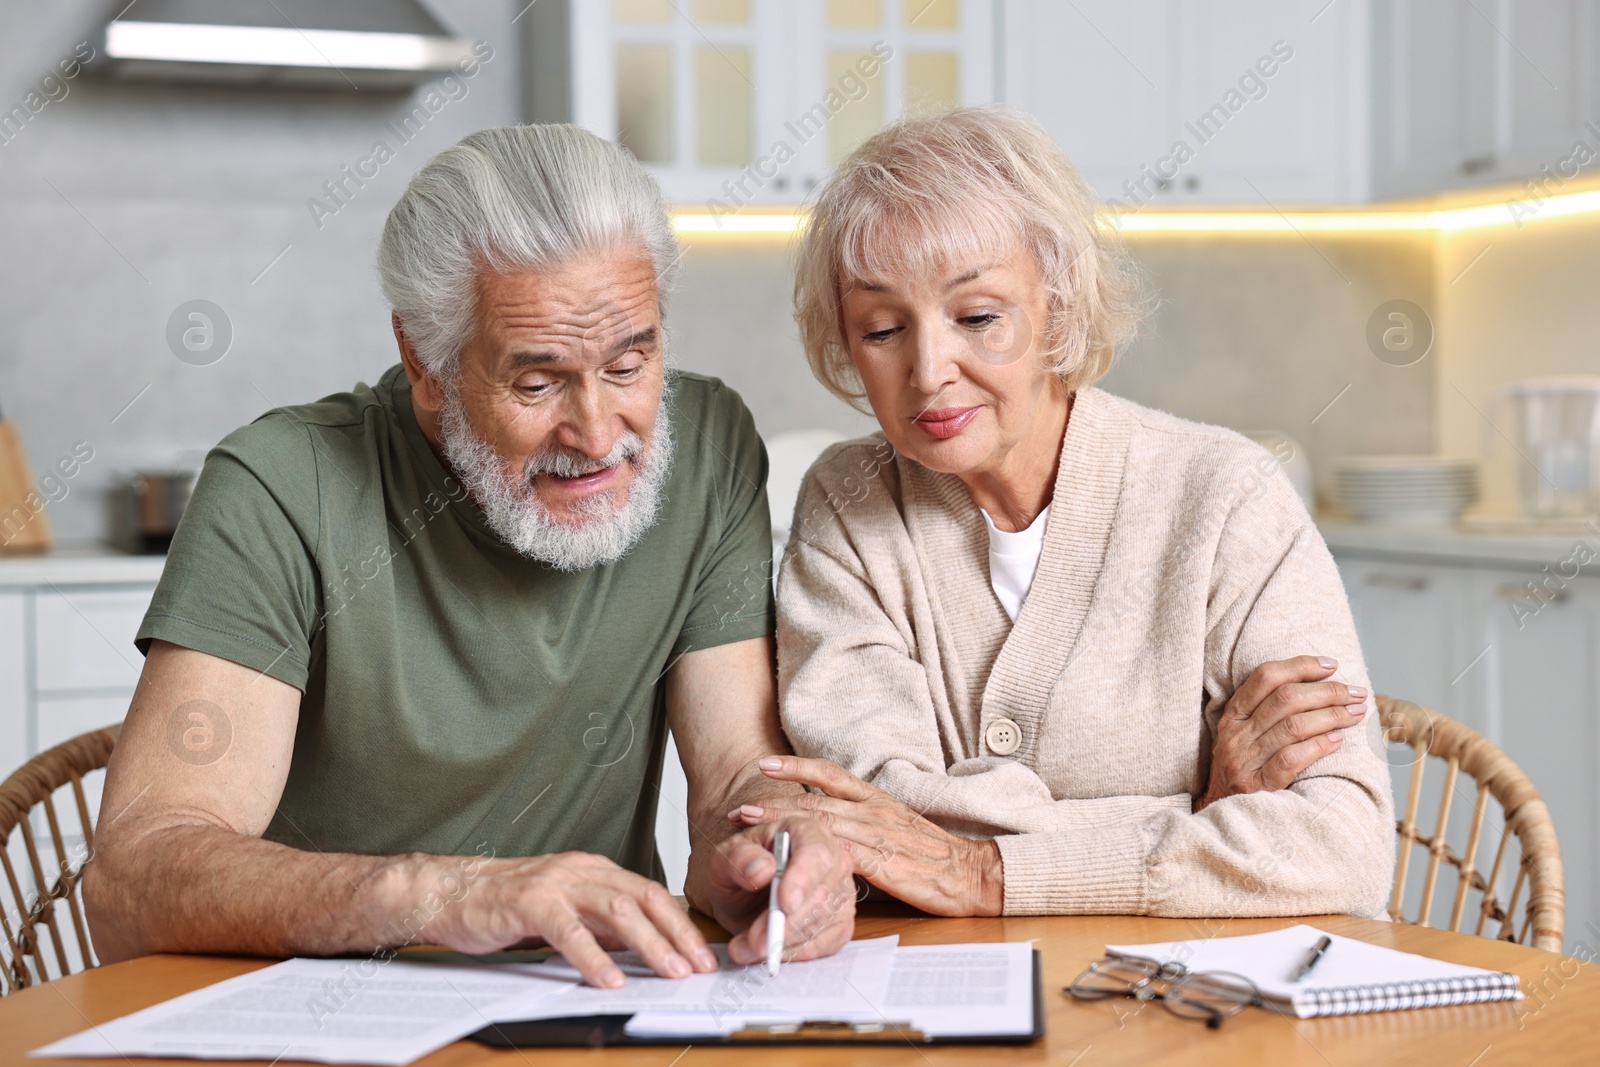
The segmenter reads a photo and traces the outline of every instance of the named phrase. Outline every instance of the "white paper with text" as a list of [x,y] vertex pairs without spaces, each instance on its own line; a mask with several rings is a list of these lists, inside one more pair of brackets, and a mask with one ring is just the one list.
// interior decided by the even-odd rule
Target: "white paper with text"
[[506,965],[439,965],[372,959],[294,959],[224,981],[97,1026],[34,1051],[38,1057],[111,1057],[150,1056],[388,1065],[403,1065],[483,1027],[494,1017],[534,1010],[540,1000],[567,991],[566,983],[529,976]]

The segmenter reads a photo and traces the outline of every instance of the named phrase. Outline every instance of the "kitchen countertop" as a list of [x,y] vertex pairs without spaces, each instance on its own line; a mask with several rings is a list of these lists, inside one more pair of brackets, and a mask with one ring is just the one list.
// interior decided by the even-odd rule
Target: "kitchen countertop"
[[[1397,555],[1441,561],[1531,565],[1535,569],[1569,559],[1576,543],[1584,543],[1596,557],[1583,570],[1600,574],[1600,532],[1532,533],[1483,532],[1452,526],[1392,526],[1355,522],[1338,515],[1318,516],[1317,525],[1326,543],[1335,554]],[[0,556],[0,589],[53,584],[154,584],[160,579],[166,556],[132,554],[101,543],[62,543],[47,553]]]
[[159,580],[166,560],[165,555],[138,555],[119,550],[102,543],[63,543],[44,553],[0,556],[0,589],[57,584],[94,585],[134,584],[153,585]]
[[1600,574],[1600,532],[1591,531],[1510,533],[1501,531],[1483,532],[1457,526],[1394,526],[1355,522],[1339,517],[1319,517],[1317,525],[1326,543],[1335,554],[1401,555],[1443,561],[1530,565],[1534,570],[1570,559],[1575,545],[1583,543],[1594,556],[1583,571]]

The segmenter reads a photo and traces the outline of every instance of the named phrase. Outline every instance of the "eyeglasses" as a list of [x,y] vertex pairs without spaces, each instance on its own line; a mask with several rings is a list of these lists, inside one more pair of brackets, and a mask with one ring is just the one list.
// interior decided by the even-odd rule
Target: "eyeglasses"
[[1264,1002],[1258,990],[1251,981],[1240,975],[1224,972],[1190,973],[1179,963],[1161,963],[1143,957],[1105,959],[1092,964],[1065,990],[1074,997],[1085,1001],[1127,996],[1142,1001],[1159,1001],[1170,1011],[1182,1017],[1203,1020],[1208,1028],[1219,1028],[1223,1020],[1252,1005],[1263,1006]]

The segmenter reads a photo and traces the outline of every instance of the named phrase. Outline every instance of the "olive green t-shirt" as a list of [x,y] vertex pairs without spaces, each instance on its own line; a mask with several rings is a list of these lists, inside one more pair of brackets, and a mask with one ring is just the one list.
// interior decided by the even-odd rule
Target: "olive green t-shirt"
[[680,653],[770,634],[774,629],[765,451],[739,395],[714,378],[674,372],[668,411],[676,448],[657,523],[619,562],[569,574],[519,555],[490,532],[480,511],[433,453],[414,418],[409,381],[397,364],[377,384],[271,412],[226,437],[209,455],[136,641],[143,652],[154,638],[229,659],[303,690],[291,767],[268,839],[325,852],[532,855],[573,849],[602,854],[641,874],[661,878],[653,833],[666,728],[662,674]]

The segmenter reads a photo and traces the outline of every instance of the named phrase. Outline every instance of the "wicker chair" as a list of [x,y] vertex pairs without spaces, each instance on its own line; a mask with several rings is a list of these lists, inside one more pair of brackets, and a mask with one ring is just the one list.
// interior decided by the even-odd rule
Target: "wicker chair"
[[[35,756],[0,784],[0,859],[12,899],[0,902],[0,929],[4,939],[0,971],[0,995],[71,972],[67,946],[58,918],[58,902],[64,901],[84,969],[96,966],[83,913],[79,881],[84,861],[93,853],[93,829],[82,780],[89,772],[106,767],[121,726],[117,725],[80,735]],[[84,838],[81,856],[70,855],[52,797],[56,789],[70,784]],[[30,816],[37,807],[43,810],[56,860],[53,882],[46,879]],[[20,830],[36,893],[26,896],[9,854],[13,831]],[[52,975],[40,931],[48,931],[51,951],[58,970]],[[13,930],[13,916],[19,927]]]
[[[1562,950],[1564,915],[1563,873],[1556,833],[1548,809],[1528,777],[1499,747],[1464,725],[1437,712],[1403,700],[1380,696],[1376,697],[1386,739],[1391,746],[1408,745],[1413,750],[1409,786],[1403,815],[1397,821],[1399,851],[1394,886],[1388,910],[1391,919],[1428,927],[1442,863],[1456,867],[1455,888],[1447,929],[1461,931],[1470,890],[1480,893],[1474,933],[1484,936],[1487,923],[1497,922],[1493,937],[1552,951]],[[1476,783],[1469,831],[1461,853],[1444,841],[1459,773]],[[1427,756],[1444,761],[1444,779],[1433,833],[1420,833],[1417,825]],[[1413,844],[1427,849],[1418,916],[1408,921],[1401,912]],[[1504,813],[1504,824],[1488,875],[1479,870],[1479,848],[1491,797]],[[1516,838],[1515,877],[1508,899],[1502,904],[1498,892],[1512,837]],[[1523,905],[1523,918],[1517,922],[1518,904]]]

